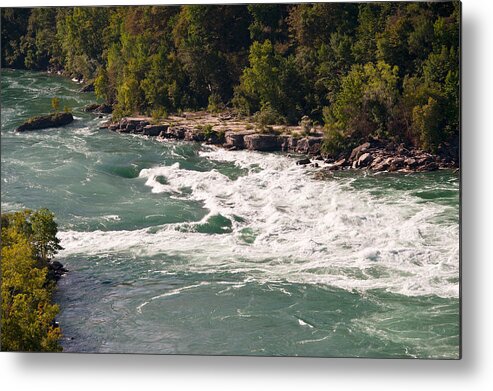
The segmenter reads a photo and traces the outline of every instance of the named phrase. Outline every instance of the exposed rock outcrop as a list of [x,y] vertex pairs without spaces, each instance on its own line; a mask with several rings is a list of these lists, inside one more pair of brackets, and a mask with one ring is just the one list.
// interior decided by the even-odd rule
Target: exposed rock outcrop
[[143,127],[142,134],[148,136],[155,137],[161,134],[161,132],[165,131],[168,129],[168,125],[147,125]]
[[434,171],[443,168],[451,168],[456,162],[439,155],[434,155],[411,147],[407,147],[403,144],[397,144],[375,139],[370,140],[354,148],[348,157],[342,157],[329,166],[328,170],[332,171],[346,168],[361,169],[368,169],[372,171],[405,172],[415,172]]
[[47,266],[48,270],[47,277],[48,279],[54,281],[58,281],[64,274],[68,272],[68,271],[60,262],[55,260],[56,261],[50,261]]
[[[402,172],[433,171],[438,169],[456,167],[456,159],[453,152],[448,155],[433,155],[406,145],[371,137],[348,153],[337,156],[328,156],[322,152],[323,139],[323,133],[312,131],[309,135],[299,136],[298,132],[289,133],[289,129],[276,129],[271,133],[260,133],[250,128],[250,124],[234,122],[238,120],[230,118],[227,123],[222,117],[214,121],[214,117],[208,117],[206,122],[197,112],[180,116],[173,116],[165,120],[160,124],[151,124],[151,118],[123,118],[118,122],[100,126],[122,133],[132,133],[155,137],[159,139],[174,139],[218,144],[230,150],[239,150],[244,149],[269,152],[274,150],[306,155],[298,160],[296,164],[319,168],[320,163],[311,161],[318,159],[329,165],[322,169],[327,172],[348,169],[362,169],[374,171]],[[447,146],[442,147],[448,151]]]
[[111,114],[113,110],[112,106],[108,104],[105,103],[101,104],[94,103],[87,106],[83,109],[87,112],[93,112],[99,114]]
[[253,131],[243,131],[238,132],[232,131],[227,131],[225,134],[225,145],[227,148],[244,149],[245,147],[244,137],[250,135],[255,134],[255,132]]
[[61,113],[54,113],[47,115],[39,116],[30,118],[16,129],[17,132],[21,132],[28,131],[44,129],[49,128],[54,128],[63,126],[73,122],[74,119],[72,114],[68,112],[63,112]]
[[278,135],[272,134],[252,134],[244,136],[244,142],[245,148],[249,150],[262,151],[276,151],[281,149],[281,140]]
[[306,159],[301,159],[296,162],[296,165],[306,165],[311,163],[311,160],[308,158],[304,158]]
[[320,137],[309,136],[307,137],[301,138],[291,143],[296,145],[292,150],[299,153],[307,154],[315,156],[320,154],[321,150],[321,146],[324,138]]

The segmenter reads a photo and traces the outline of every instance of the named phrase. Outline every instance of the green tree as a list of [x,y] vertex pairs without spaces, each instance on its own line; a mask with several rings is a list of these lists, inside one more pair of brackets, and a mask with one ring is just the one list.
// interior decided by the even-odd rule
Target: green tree
[[348,75],[342,79],[341,89],[330,109],[325,111],[325,121],[328,128],[332,128],[344,133],[345,136],[349,136],[357,142],[371,134],[376,136],[388,138],[392,136],[392,121],[395,114],[395,108],[399,99],[399,92],[397,87],[398,79],[398,69],[381,61],[376,64],[370,63],[363,65],[354,65]]
[[43,208],[32,213],[30,220],[32,231],[31,240],[36,252],[36,256],[46,261],[50,259],[61,250],[60,241],[56,236],[58,231],[58,226],[54,219],[54,214],[47,209]]
[[[20,212],[5,214],[1,216],[2,225],[1,230],[2,245],[1,254],[2,258],[1,269],[2,274],[1,295],[2,299],[1,308],[1,350],[6,351],[61,351],[58,341],[61,335],[59,328],[54,325],[54,319],[59,310],[58,305],[50,303],[54,284],[47,280],[47,268],[44,262],[40,264],[38,257],[38,252],[46,242],[53,242],[53,232],[43,233],[53,229],[53,225],[47,222],[53,218],[44,209],[37,212],[26,210]],[[39,220],[46,220],[42,224]],[[52,254],[57,250],[52,249]],[[34,224],[31,220],[34,216]]]
[[21,41],[27,32],[28,22],[31,10],[27,8],[5,8],[1,7],[1,17],[1,67],[25,68],[24,62],[25,56],[21,48]]
[[39,70],[50,68],[60,69],[63,61],[60,43],[57,39],[57,35],[53,33],[53,28],[56,24],[57,12],[57,8],[34,8],[29,17],[27,31],[21,40],[21,49],[25,56],[24,63],[27,68]]
[[[419,2],[278,4],[105,7],[75,7],[20,9],[2,9],[2,65],[32,69],[63,68],[65,74],[95,80],[96,95],[114,106],[114,117],[132,114],[171,113],[182,110],[208,108],[215,111],[232,104],[240,113],[261,116],[296,124],[304,114],[317,121],[325,121],[334,144],[347,147],[372,133],[436,151],[441,143],[459,142],[459,106],[460,2],[449,2]],[[429,126],[439,124],[440,130]]]
[[299,120],[303,111],[304,99],[304,82],[299,73],[293,56],[284,57],[276,53],[270,41],[266,40],[262,43],[254,42],[250,49],[249,61],[250,66],[244,70],[240,84],[236,91],[235,105],[248,114],[252,114],[267,105],[282,117],[286,118],[288,122],[295,123]]

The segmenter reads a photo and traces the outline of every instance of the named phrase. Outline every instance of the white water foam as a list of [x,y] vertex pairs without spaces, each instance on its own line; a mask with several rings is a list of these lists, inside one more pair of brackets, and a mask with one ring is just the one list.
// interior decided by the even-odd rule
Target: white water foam
[[[283,281],[331,286],[360,291],[377,288],[407,295],[425,295],[432,294],[444,297],[458,297],[459,255],[458,223],[446,225],[435,221],[437,216],[447,211],[447,207],[434,203],[424,203],[404,190],[377,197],[364,190],[356,190],[350,186],[351,179],[314,180],[289,157],[243,151],[234,152],[212,149],[201,153],[203,157],[217,161],[231,161],[240,167],[250,169],[249,174],[233,180],[215,170],[204,172],[183,169],[177,164],[141,170],[140,175],[153,193],[168,193],[173,196],[202,202],[210,212],[201,222],[218,213],[232,221],[232,233],[212,235],[179,229],[183,224],[169,224],[157,228],[128,231],[60,232],[64,250],[60,255],[67,256],[76,254],[101,255],[110,253],[131,254],[140,256],[175,255],[188,260],[164,266],[171,272],[213,273],[218,272],[245,273],[247,279],[262,282]],[[244,241],[245,229],[255,236],[252,244]]]

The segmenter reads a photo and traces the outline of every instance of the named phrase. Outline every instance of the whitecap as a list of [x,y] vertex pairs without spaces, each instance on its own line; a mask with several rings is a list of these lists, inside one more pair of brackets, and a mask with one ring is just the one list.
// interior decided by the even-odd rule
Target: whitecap
[[[351,185],[355,178],[338,178],[328,181],[314,180],[289,157],[243,151],[234,152],[211,148],[201,153],[203,157],[216,161],[228,161],[248,170],[248,174],[233,180],[215,170],[204,172],[184,169],[178,164],[143,169],[139,174],[151,192],[200,202],[209,212],[198,224],[206,222],[211,216],[220,214],[232,222],[231,234],[207,234],[181,228],[184,224],[169,224],[148,229],[128,231],[62,232],[60,236],[65,249],[62,254],[67,255],[76,253],[97,255],[107,253],[148,255],[155,257],[161,254],[180,256],[188,261],[167,266],[173,272],[213,273],[218,272],[242,273],[260,283],[279,281],[320,285],[360,291],[379,289],[407,295],[436,295],[444,297],[458,297],[459,255],[459,236],[458,211],[436,203],[424,203],[409,190],[393,191],[377,197],[368,189],[356,189]],[[442,213],[457,214],[457,219],[438,223],[437,219]],[[253,234],[247,244],[244,239],[245,229]]]

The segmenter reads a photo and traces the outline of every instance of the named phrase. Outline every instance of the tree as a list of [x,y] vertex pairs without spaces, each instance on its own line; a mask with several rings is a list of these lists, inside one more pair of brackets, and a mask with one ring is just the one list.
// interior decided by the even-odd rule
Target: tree
[[[134,114],[171,113],[188,109],[217,109],[232,105],[242,114],[273,118],[281,122],[296,123],[306,114],[311,120],[326,122],[328,132],[337,145],[346,146],[372,134],[430,149],[437,149],[441,143],[457,142],[459,133],[459,106],[460,2],[385,2],[381,3],[333,3],[104,7],[76,7],[21,9],[2,9],[2,65],[32,69],[63,68],[65,74],[87,79],[95,78],[96,95],[114,106],[113,117]],[[440,123],[440,132],[429,127]],[[437,136],[423,137],[429,132]]]
[[[2,259],[1,268],[2,276],[1,295],[2,299],[1,310],[1,350],[6,351],[61,351],[58,341],[60,337],[60,329],[54,325],[54,319],[59,310],[58,306],[50,302],[54,284],[47,280],[47,270],[45,262],[40,264],[37,258],[37,252],[47,243],[53,242],[53,236],[57,234],[53,230],[52,215],[44,209],[34,213],[26,210],[21,212],[2,214],[2,226],[1,230],[2,246],[1,253]],[[34,217],[34,224],[30,219]]]
[[270,110],[277,112],[280,118],[285,117],[289,123],[296,123],[303,113],[304,99],[305,94],[304,81],[299,73],[293,56],[284,57],[274,51],[271,41],[267,40],[262,43],[254,42],[250,49],[249,61],[250,66],[244,70],[239,86],[236,91],[235,104],[250,115],[268,105]]
[[39,70],[50,68],[60,69],[63,61],[61,50],[61,46],[55,34],[53,34],[53,28],[56,24],[57,12],[57,8],[34,8],[29,17],[26,35],[21,38],[21,49],[25,56],[24,63],[27,68]]
[[43,208],[36,211],[30,216],[30,220],[32,229],[31,241],[36,251],[36,255],[43,260],[48,260],[58,253],[62,248],[60,245],[60,240],[56,237],[58,230],[57,224],[54,220],[54,214],[47,209]]
[[352,138],[357,142],[371,135],[388,138],[393,135],[392,122],[394,115],[394,110],[399,99],[399,92],[397,88],[398,78],[398,69],[381,61],[376,64],[368,63],[363,66],[359,65],[354,65],[348,75],[342,78],[341,89],[330,108],[325,111],[325,121],[328,128],[335,129]]

